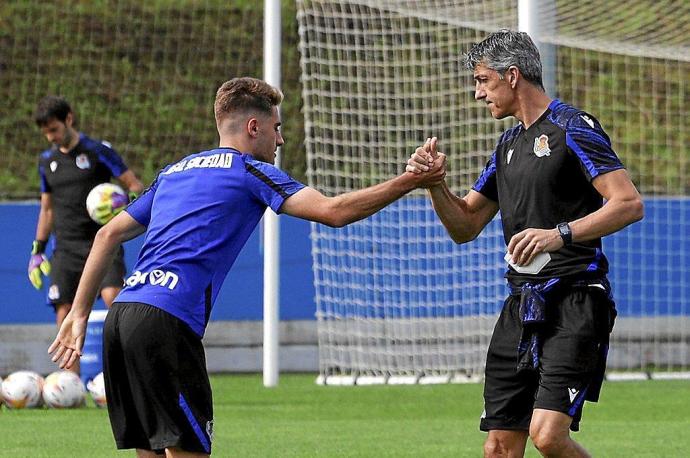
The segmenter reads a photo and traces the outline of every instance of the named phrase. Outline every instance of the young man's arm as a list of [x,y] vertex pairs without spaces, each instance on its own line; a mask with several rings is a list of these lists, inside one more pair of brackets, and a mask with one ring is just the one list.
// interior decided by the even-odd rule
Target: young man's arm
[[363,189],[346,193],[333,197],[326,197],[318,191],[308,186],[286,199],[281,208],[281,212],[300,218],[325,224],[334,227],[340,227],[370,216],[414,189],[439,183],[445,177],[444,156],[440,155],[439,159],[435,162],[426,174],[416,174],[407,172],[388,181]]
[[[637,190],[624,169],[621,169],[599,175],[592,181],[592,185],[606,201],[600,209],[575,221],[568,222],[571,228],[573,242],[582,242],[598,238],[615,232],[643,218],[644,213],[643,202]],[[513,260],[520,265],[528,264],[538,253],[555,251],[563,247],[563,241],[558,230],[554,229],[527,229],[513,236],[508,247],[508,252],[512,254]]]
[[118,249],[120,244],[137,236],[144,232],[146,228],[140,224],[125,211],[119,214],[98,231],[80,279],[79,285],[70,311],[65,318],[55,340],[48,349],[53,361],[61,360],[59,364],[60,368],[70,368],[81,354],[85,336],[88,317],[102,281],[106,274]]

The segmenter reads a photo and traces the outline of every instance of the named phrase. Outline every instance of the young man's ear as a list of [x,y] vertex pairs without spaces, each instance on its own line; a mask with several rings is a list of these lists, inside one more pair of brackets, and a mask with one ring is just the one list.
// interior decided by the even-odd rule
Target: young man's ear
[[72,112],[69,112],[66,117],[64,122],[67,127],[72,127],[74,122],[74,117]]
[[247,123],[247,132],[250,136],[254,138],[258,136],[259,129],[258,128],[258,120],[255,118],[250,118]]

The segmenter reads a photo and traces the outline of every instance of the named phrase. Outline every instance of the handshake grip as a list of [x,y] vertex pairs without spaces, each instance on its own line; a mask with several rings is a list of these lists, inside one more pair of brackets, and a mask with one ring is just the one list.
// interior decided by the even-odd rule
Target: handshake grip
[[28,267],[28,276],[31,283],[37,290],[41,288],[43,283],[42,276],[47,276],[50,274],[51,268],[50,262],[44,253],[46,243],[45,241],[35,240],[32,245],[32,249]]

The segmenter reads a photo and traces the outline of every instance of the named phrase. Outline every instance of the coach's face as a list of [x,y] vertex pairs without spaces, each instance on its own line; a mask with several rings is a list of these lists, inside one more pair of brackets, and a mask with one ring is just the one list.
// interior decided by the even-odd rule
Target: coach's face
[[273,106],[270,116],[261,116],[257,117],[257,134],[253,154],[255,158],[261,161],[274,164],[276,155],[275,153],[278,147],[285,143],[280,130],[281,126],[281,117],[277,106]]
[[[502,119],[513,114],[512,107],[514,96],[510,81],[506,77],[502,77],[496,70],[489,68],[483,64],[478,64],[475,68],[474,72],[475,90],[475,99],[486,103],[494,119]],[[509,72],[505,72],[507,76],[510,77]]]

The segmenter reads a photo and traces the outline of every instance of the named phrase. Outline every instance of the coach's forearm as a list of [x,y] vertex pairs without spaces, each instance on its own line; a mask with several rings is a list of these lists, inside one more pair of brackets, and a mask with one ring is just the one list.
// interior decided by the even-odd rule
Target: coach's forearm
[[625,199],[616,199],[608,201],[598,210],[584,217],[570,223],[573,238],[573,242],[582,242],[602,237],[616,232],[633,223],[642,219],[644,214],[644,209],[641,199],[637,198],[633,197]]
[[475,239],[479,233],[474,226],[470,218],[467,203],[461,198],[452,193],[444,181],[441,185],[428,189],[434,209],[451,238],[456,243],[461,244]]

